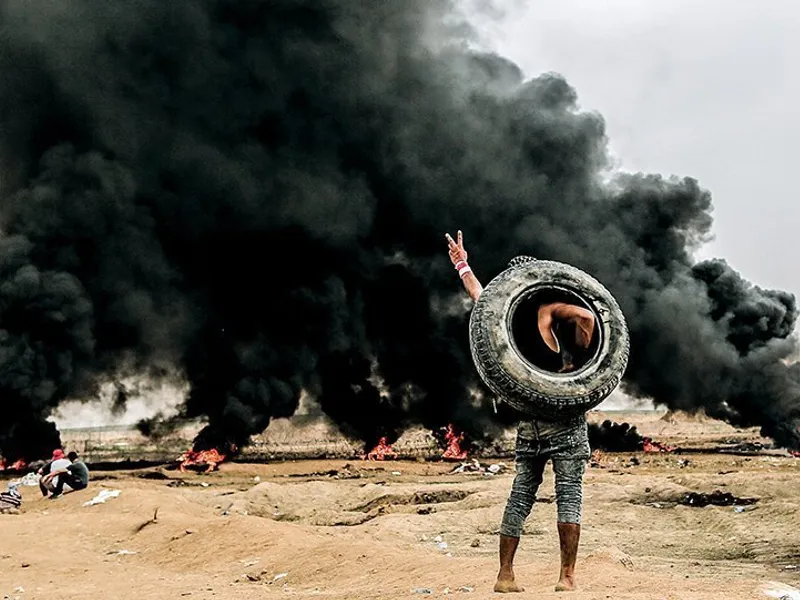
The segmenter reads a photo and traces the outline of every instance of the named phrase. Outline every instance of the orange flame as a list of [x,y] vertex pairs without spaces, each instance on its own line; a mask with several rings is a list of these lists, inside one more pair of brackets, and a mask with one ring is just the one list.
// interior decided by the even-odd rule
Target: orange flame
[[673,452],[675,448],[665,444],[655,441],[648,437],[643,438],[643,451],[650,453],[669,452]]
[[462,432],[456,435],[454,425],[448,424],[445,439],[447,446],[442,456],[443,459],[460,460],[467,458],[467,452],[461,448],[461,443],[464,438],[464,433]]
[[19,459],[10,465],[8,465],[7,460],[3,458],[0,458],[0,471],[6,470],[10,470],[21,471],[27,468],[27,462],[23,459]]
[[179,457],[178,460],[181,461],[179,468],[181,472],[185,472],[189,466],[206,466],[205,474],[211,472],[217,469],[219,464],[225,461],[226,455],[221,453],[215,449],[200,451],[189,450]]
[[376,460],[380,461],[387,460],[387,458],[397,458],[397,453],[393,450],[386,437],[381,437],[377,445],[369,452],[361,458],[365,460]]

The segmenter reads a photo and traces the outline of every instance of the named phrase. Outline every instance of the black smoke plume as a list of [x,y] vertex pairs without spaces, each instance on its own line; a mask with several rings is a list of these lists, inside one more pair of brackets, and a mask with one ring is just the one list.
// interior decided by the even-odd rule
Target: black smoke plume
[[797,446],[800,385],[782,362],[795,348],[788,337],[797,315],[793,296],[752,287],[721,261],[694,265],[690,253],[711,234],[711,197],[693,180],[638,174],[602,180],[608,160],[603,117],[579,110],[576,93],[561,76],[549,73],[524,82],[520,69],[501,57],[468,50],[469,30],[448,1],[254,0],[6,1],[0,7],[0,451],[9,458],[44,456],[59,436],[45,420],[64,398],[91,398],[100,382],[136,375],[187,379],[191,388],[182,415],[209,419],[197,445],[241,444],[275,418],[293,415],[301,390],[308,391],[343,432],[372,445],[382,434],[392,439],[413,423],[435,430],[451,421],[472,440],[492,435],[496,421],[476,377],[467,346],[468,305],[447,257],[442,233],[462,228],[475,272],[486,282],[519,253],[565,261],[592,272],[613,290],[629,319],[634,343],[626,390],[678,409],[700,409],[740,425],[758,425],[782,444]]

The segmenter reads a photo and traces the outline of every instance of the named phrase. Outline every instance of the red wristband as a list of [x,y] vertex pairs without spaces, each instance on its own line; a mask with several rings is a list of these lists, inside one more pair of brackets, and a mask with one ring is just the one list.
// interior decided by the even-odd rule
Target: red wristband
[[455,265],[455,270],[459,271],[464,267],[468,266],[466,260],[459,260]]

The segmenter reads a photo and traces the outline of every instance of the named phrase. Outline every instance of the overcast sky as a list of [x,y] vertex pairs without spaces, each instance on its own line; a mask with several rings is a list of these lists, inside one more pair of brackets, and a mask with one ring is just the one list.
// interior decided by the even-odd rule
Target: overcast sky
[[756,284],[785,289],[800,296],[800,270],[795,249],[800,210],[796,200],[800,162],[796,142],[800,135],[800,74],[795,63],[800,54],[800,3],[784,0],[670,0],[659,3],[643,0],[542,0],[526,2],[512,0],[505,6],[512,7],[500,20],[475,19],[488,43],[503,55],[515,61],[529,77],[549,70],[563,74],[578,92],[581,105],[604,115],[613,153],[624,169],[693,176],[714,195],[715,239],[700,256],[720,256]]

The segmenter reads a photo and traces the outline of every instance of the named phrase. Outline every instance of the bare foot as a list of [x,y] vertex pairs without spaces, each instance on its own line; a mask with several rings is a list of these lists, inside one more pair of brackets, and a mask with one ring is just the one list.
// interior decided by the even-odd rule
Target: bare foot
[[494,587],[494,592],[501,593],[508,593],[523,592],[524,588],[518,585],[515,580],[513,572],[509,574],[502,573],[498,575],[497,581]]
[[573,576],[562,576],[559,580],[555,587],[555,592],[571,591],[575,591],[575,584]]

